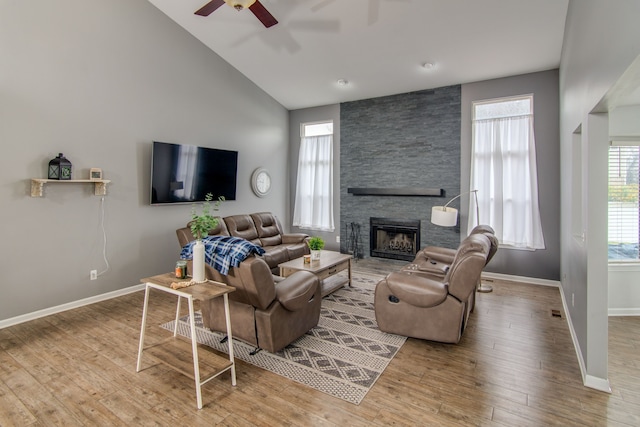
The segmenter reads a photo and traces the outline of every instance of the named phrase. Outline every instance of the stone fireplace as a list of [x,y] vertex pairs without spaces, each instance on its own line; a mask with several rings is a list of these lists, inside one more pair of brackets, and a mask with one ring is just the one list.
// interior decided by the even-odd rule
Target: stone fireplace
[[[432,206],[440,205],[461,192],[461,85],[440,88],[343,103],[340,104],[340,180],[340,197],[341,251],[348,253],[349,248],[351,224],[360,225],[360,252],[365,258],[370,257],[371,242],[370,217],[405,219],[420,219],[420,243],[444,247],[457,247],[460,241],[459,227],[440,227],[429,222]],[[371,188],[382,190],[376,193],[368,192]],[[441,190],[434,195],[429,189]]]
[[391,218],[380,218],[370,217],[370,257],[377,257],[410,261],[414,259],[418,249],[420,248],[420,220],[411,220]]

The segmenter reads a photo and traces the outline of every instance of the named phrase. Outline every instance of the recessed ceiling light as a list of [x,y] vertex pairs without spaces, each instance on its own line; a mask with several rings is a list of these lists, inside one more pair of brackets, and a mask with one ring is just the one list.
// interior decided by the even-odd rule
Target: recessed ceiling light
[[338,85],[341,86],[347,86],[349,83],[350,82],[346,79],[341,79],[337,80]]
[[429,70],[434,68],[435,66],[436,65],[432,62],[424,62],[422,65],[423,68]]

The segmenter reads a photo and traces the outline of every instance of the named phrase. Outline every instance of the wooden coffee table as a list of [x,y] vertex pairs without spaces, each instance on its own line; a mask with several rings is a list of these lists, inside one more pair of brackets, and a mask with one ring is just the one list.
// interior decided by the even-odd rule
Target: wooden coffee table
[[[303,258],[299,258],[277,265],[280,269],[280,276],[286,277],[297,271],[308,271],[316,275],[320,281],[321,287],[321,293],[323,297],[345,286],[351,286],[351,264],[352,256],[348,254],[344,254],[332,251],[322,250],[320,260],[311,262],[305,264]],[[337,272],[348,270],[347,278],[341,275],[337,275]]]

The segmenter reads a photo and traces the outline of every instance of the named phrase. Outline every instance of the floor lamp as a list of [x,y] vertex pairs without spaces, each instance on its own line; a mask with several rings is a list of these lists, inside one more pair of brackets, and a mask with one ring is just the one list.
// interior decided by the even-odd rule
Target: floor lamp
[[[443,206],[432,206],[431,222],[436,225],[447,227],[451,227],[457,225],[458,214],[458,210],[449,206],[450,203],[464,195],[474,193],[476,209],[476,217],[477,225],[479,225],[479,205],[477,195],[477,190],[472,190],[460,194],[451,199]],[[492,292],[492,287],[488,285],[484,285],[480,279],[477,288],[477,292]]]

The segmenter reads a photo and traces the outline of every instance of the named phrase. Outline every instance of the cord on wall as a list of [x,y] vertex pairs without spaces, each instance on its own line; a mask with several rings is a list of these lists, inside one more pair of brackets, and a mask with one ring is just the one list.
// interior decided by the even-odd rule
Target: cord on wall
[[105,198],[103,195],[101,198],[100,221],[103,238],[103,257],[106,267],[103,271],[98,272],[97,276],[101,276],[108,271],[110,267],[107,256],[107,236],[105,226]]

